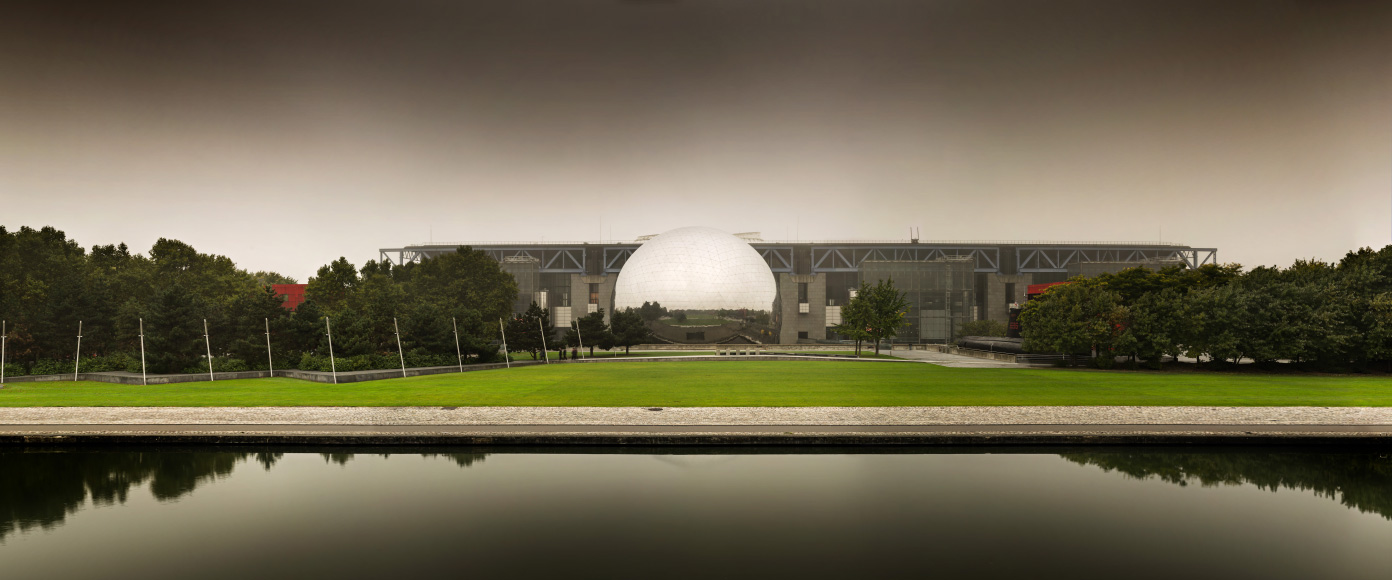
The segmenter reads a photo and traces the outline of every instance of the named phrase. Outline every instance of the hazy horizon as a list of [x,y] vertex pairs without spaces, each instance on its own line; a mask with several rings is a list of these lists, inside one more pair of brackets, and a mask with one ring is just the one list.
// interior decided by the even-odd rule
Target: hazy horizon
[[1073,1],[805,2],[671,1],[301,2],[188,3],[167,1],[7,3],[0,41],[0,226],[55,226],[86,247],[123,242],[143,254],[158,237],[178,238],[203,252],[227,255],[248,270],[272,270],[303,280],[340,255],[361,266],[381,249],[429,241],[518,241],[627,239],[689,225],[762,232],[766,239],[897,239],[916,226],[925,240],[1163,241],[1218,248],[1220,261],[1284,266],[1299,258],[1336,260],[1349,250],[1392,242],[1392,2],[1127,2]]

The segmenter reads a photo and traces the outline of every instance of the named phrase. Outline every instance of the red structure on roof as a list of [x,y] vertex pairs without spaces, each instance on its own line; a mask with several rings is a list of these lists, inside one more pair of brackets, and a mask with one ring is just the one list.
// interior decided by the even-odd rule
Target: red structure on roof
[[1060,282],[1033,284],[1028,286],[1026,294],[1028,299],[1043,293],[1049,288],[1058,285],[1068,284],[1071,282],[1065,281]]
[[285,297],[282,306],[293,311],[305,300],[305,291],[308,284],[272,284],[273,291]]

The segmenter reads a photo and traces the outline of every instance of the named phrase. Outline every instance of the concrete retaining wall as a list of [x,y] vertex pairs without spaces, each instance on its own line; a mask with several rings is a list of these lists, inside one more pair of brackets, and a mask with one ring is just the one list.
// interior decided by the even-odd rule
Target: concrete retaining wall
[[[273,371],[275,377],[291,378],[323,383],[350,383],[403,377],[400,369],[339,372],[335,381],[333,373],[290,369]],[[133,385],[143,385],[141,374],[124,372],[100,372],[96,373],[77,373],[77,380]],[[210,382],[209,374],[204,373],[183,374],[148,375],[148,385],[191,382]],[[70,373],[54,375],[29,375],[5,378],[6,384],[14,383],[70,381],[74,380],[74,375]],[[457,366],[406,368],[405,377],[461,372]],[[215,380],[265,378],[272,376],[269,371],[245,371],[241,372],[215,372]],[[464,372],[507,368],[505,363],[463,365]],[[512,367],[527,366],[545,363],[530,361],[513,361]]]
[[947,345],[932,344],[928,345],[923,345],[925,350],[930,350],[948,354],[952,354],[1012,363],[1020,362],[1017,359],[1015,354],[1008,353],[992,352],[974,349],[964,348],[953,345]]
[[[404,377],[401,369],[388,369],[386,370],[374,370],[338,372],[336,382],[333,374],[328,372],[295,370],[276,371],[274,376],[306,380],[323,383],[335,383],[342,384]],[[459,365],[446,366],[409,368],[405,370],[405,377],[453,373],[461,372]],[[503,369],[508,367],[506,363],[479,364],[463,365],[463,372]],[[531,366],[546,363],[537,361],[513,361],[511,367]]]
[[[775,354],[736,354],[716,355],[714,351],[710,355],[670,356],[619,358],[602,358],[556,361],[549,364],[627,362],[659,362],[722,361],[789,361],[828,360],[852,362],[889,362],[914,363],[918,361],[890,359],[858,359],[851,357],[820,357],[811,352],[807,355]],[[275,370],[273,376],[333,384],[343,384],[403,377],[402,369],[393,369],[338,372],[336,380],[331,372],[292,370]],[[142,385],[141,375],[127,372],[103,372],[99,373],[78,373],[77,380],[133,385]],[[148,375],[148,384],[167,384],[189,382],[209,382],[208,374],[173,374],[169,375]],[[73,374],[31,375],[5,378],[7,383],[72,381]],[[407,368],[404,373],[407,377],[461,372],[459,366],[450,366]],[[267,371],[246,371],[215,373],[216,380],[266,378],[272,375]],[[463,372],[504,369],[509,367],[504,363],[464,365]],[[513,361],[511,368],[548,364],[543,361]]]
[[[77,373],[77,380],[101,382],[118,384],[139,385],[143,383],[142,377],[139,373],[119,372],[98,372],[94,373]],[[148,375],[148,384],[165,384],[191,382],[206,382],[210,380],[209,375],[205,373],[193,374]],[[70,373],[54,375],[29,375],[5,378],[6,383],[68,381],[74,380],[74,375]],[[246,371],[244,372],[223,372],[213,373],[216,380],[263,378],[270,376],[268,371]],[[281,376],[281,371],[276,371],[276,376]]]

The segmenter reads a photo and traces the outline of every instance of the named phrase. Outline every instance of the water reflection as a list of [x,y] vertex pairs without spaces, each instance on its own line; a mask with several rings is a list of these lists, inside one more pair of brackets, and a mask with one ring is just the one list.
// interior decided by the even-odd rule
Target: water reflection
[[[469,467],[478,462],[482,461],[488,455],[485,453],[418,453],[421,458],[443,458],[451,461],[462,467]],[[371,454],[351,453],[320,453],[326,462],[344,466],[359,455],[373,455],[388,458],[395,453],[375,453]]]
[[1124,452],[1067,453],[1060,456],[1066,460],[1139,479],[1156,479],[1181,486],[1195,483],[1207,487],[1250,484],[1260,489],[1274,491],[1281,489],[1313,492],[1317,496],[1337,501],[1345,506],[1392,519],[1392,453],[1338,453],[1242,452],[1234,453],[1212,452],[1162,453],[1138,451]]
[[[72,452],[44,452],[0,451],[0,542],[16,531],[23,532],[34,528],[51,529],[63,523],[67,516],[81,510],[89,498],[96,507],[126,503],[131,489],[148,482],[151,496],[160,501],[173,501],[193,492],[199,486],[230,476],[237,465],[250,460],[260,464],[268,472],[284,456],[283,452],[80,451]],[[485,453],[420,453],[423,458],[446,458],[463,468],[483,460]],[[355,457],[355,453],[321,453],[326,460],[343,466]]]
[[[88,504],[100,506],[126,503],[133,487],[147,484],[152,498],[164,502],[176,500],[205,485],[229,477],[240,464],[258,464],[268,472],[285,456],[285,449],[242,452],[161,450],[29,452],[22,450],[0,451],[0,543],[16,532],[54,528]],[[1213,451],[1187,452],[1133,450],[1069,452],[1058,454],[1067,461],[1134,478],[1160,480],[1180,486],[1230,486],[1250,484],[1264,490],[1285,489],[1310,492],[1352,508],[1392,519],[1392,454],[1385,451],[1364,453]],[[770,450],[689,449],[566,449],[557,451],[569,454],[642,454],[659,463],[684,470],[720,466],[741,456],[776,452]],[[388,458],[396,454],[446,460],[464,468],[481,463],[489,454],[475,450],[448,453],[373,448],[364,453],[356,449],[325,451],[293,448],[289,452],[317,452],[327,464],[346,466],[360,455]],[[894,450],[859,450],[870,453],[933,455],[980,453],[971,449]],[[800,449],[792,454],[845,454],[845,449]],[[696,455],[715,460],[692,463],[682,455]],[[779,449],[776,453],[788,456],[790,449]],[[1018,450],[1036,456],[1039,450]]]

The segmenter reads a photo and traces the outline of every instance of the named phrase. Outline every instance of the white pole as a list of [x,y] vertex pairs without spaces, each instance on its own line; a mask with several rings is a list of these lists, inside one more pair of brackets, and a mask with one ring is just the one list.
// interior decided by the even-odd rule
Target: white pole
[[269,331],[269,325],[268,318],[265,318],[266,333],[265,331],[267,344],[269,377],[273,378],[274,374],[273,363],[271,348],[271,343]]
[[460,346],[459,338],[457,328],[457,320],[452,316],[452,323],[454,331],[454,335],[456,343],[456,347],[459,364],[459,368],[460,372],[463,372],[462,363],[462,352]]
[[336,367],[333,354],[330,321],[329,317],[325,316],[326,330],[326,334],[328,337],[329,352],[331,360],[331,371],[333,375],[334,384],[337,384]]
[[404,355],[401,344],[399,332],[399,325],[395,316],[393,320],[396,339],[398,346],[399,355],[403,378],[406,378],[406,370],[404,364]]
[[577,318],[576,323],[577,338],[579,343],[579,350],[581,358],[584,359],[585,355],[584,353],[583,338],[580,329],[580,320]]
[[0,385],[3,385],[4,381],[5,350],[6,330],[6,321],[0,321]]
[[205,345],[207,349],[207,356],[209,368],[210,381],[216,381],[213,372],[213,360],[208,332],[206,319],[203,319],[205,330]]
[[510,368],[510,363],[506,341],[504,324],[502,319],[500,317],[499,321],[500,325],[500,331],[502,334],[502,343],[504,352],[505,362],[508,368]]
[[144,347],[143,324],[143,318],[139,318],[139,328],[140,334],[139,334],[141,354],[142,374],[142,385],[148,385],[146,370],[146,365]]
[[78,371],[80,367],[80,346],[82,335],[81,333],[82,321],[79,321],[79,333],[77,336],[77,347],[75,361],[74,381],[78,381]]
[[544,331],[544,327],[540,318],[538,318],[539,331],[543,347],[543,353],[545,362],[549,365],[549,355],[547,352],[547,348],[545,340]]

